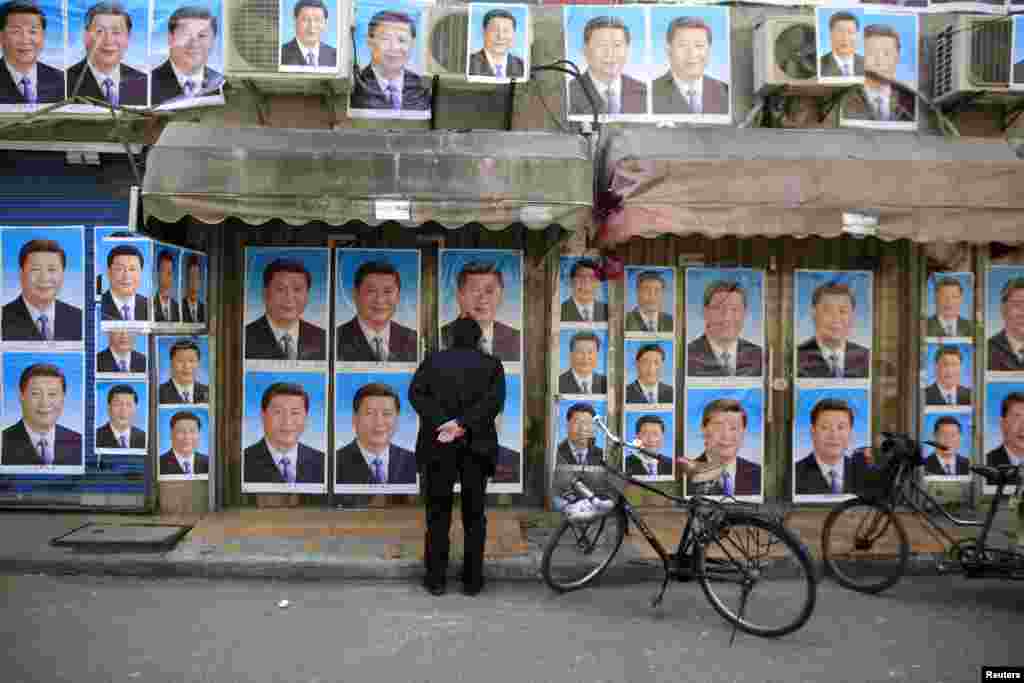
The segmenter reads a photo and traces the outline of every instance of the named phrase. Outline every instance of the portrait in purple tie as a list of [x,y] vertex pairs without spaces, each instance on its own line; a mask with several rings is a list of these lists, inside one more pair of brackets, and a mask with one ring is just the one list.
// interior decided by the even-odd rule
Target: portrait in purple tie
[[591,257],[571,257],[560,257],[559,266],[559,286],[561,303],[560,323],[584,323],[588,325],[596,324],[600,327],[606,327],[608,320],[608,286],[605,280],[600,262]]
[[61,474],[84,473],[83,433],[84,429],[84,355],[80,352],[60,352],[46,353],[5,351],[2,361],[3,380],[3,426],[0,465],[5,472],[35,472],[41,470]]
[[[1024,464],[1024,386],[1018,381],[988,381],[985,387],[983,439],[983,448],[984,458],[981,464],[992,467],[1015,464]],[[996,486],[985,483],[984,493],[991,496],[996,490]]]
[[747,388],[716,387],[688,387],[685,393],[685,456],[676,459],[678,467],[687,478],[687,495],[732,496],[743,500],[762,501],[763,484],[765,391],[760,386]]
[[206,336],[160,336],[156,338],[159,380],[158,399],[159,405],[200,404],[208,404],[210,399],[209,374],[209,342]]
[[857,7],[832,8],[828,7],[815,7],[817,22],[817,50],[818,78],[824,82],[841,83],[863,83],[865,64],[864,55],[864,10]]
[[212,461],[214,457],[210,447],[213,430],[208,408],[199,406],[181,406],[172,408],[160,407],[158,414],[159,438],[158,453],[159,481],[176,481],[196,479],[203,480],[208,479]]
[[926,369],[924,396],[926,406],[970,406],[973,400],[974,344],[956,343],[928,343],[924,348],[925,356],[922,367]]
[[954,337],[973,338],[975,334],[974,313],[974,274],[969,272],[935,272],[928,277],[926,309],[926,336],[930,338],[945,338]]
[[[148,385],[145,381],[104,381],[96,381],[95,390],[95,420],[96,428],[94,445],[97,450],[135,450],[140,451],[146,449],[147,439],[149,398]],[[104,461],[100,458],[100,469],[104,469]]]
[[564,328],[559,330],[559,362],[558,393],[569,395],[603,395],[608,393],[607,359],[608,355],[608,329],[597,330]]
[[870,390],[866,387],[848,388],[829,387],[812,389],[798,387],[796,392],[793,451],[793,499],[798,502],[832,501],[853,495],[864,480],[865,473],[875,462],[871,448]]
[[826,271],[796,270],[794,277],[794,322],[795,338],[800,340],[795,351],[795,363],[797,379],[827,379],[838,384],[848,380],[864,380],[870,378],[872,373],[873,316],[872,273],[868,271]]
[[151,300],[154,286],[153,271],[155,267],[153,255],[153,241],[147,238],[134,237],[107,236],[101,240],[96,253],[96,272],[103,272],[107,289],[102,293],[100,304],[103,329],[125,328],[148,331],[152,320]]
[[764,271],[741,268],[688,268],[686,274],[686,312],[687,322],[686,373],[688,377],[732,379],[761,377],[764,373]]
[[924,446],[925,461],[924,471],[925,477],[959,477],[966,480],[970,478],[970,468],[974,436],[973,413],[969,411],[959,411],[955,411],[928,412],[924,414],[921,426],[921,439],[933,441],[943,447]]
[[674,403],[675,367],[675,354],[673,342],[664,340],[626,340],[624,350],[624,356],[626,368],[626,380],[625,401],[628,407],[636,407],[635,404],[670,404]]
[[280,72],[338,73],[338,26],[342,14],[337,0],[281,0],[279,29],[280,43]]
[[82,227],[19,228],[2,227],[2,255],[4,263],[2,321],[0,336],[4,342],[25,342],[35,345],[48,342],[69,342],[82,343],[84,331],[84,236]]
[[221,3],[202,0],[180,4],[181,0],[153,0],[153,18],[150,28],[150,89],[151,105],[166,108],[223,103],[223,31]]
[[652,85],[652,114],[660,119],[694,120],[709,123],[731,123],[731,36],[728,7],[694,7],[662,6],[651,8],[652,51],[659,63]]
[[471,3],[469,9],[469,33],[467,43],[467,63],[466,72],[468,80],[483,82],[507,82],[512,79],[523,81],[530,79],[530,15],[528,6],[520,4],[485,4]]
[[643,481],[669,481],[674,479],[674,460],[675,426],[674,412],[670,410],[647,410],[643,411],[630,411],[623,414],[627,440],[643,447],[648,453],[643,455],[632,450],[628,453],[622,466],[627,474]]
[[423,75],[423,50],[419,46],[426,31],[426,4],[412,0],[369,0],[356,4],[354,41],[355,39],[357,64],[353,70],[354,76],[349,105],[349,114],[354,118],[384,118],[429,119],[431,115],[431,89],[429,79]]
[[863,92],[858,91],[843,100],[841,125],[885,129],[913,130],[916,126],[918,113],[917,98],[910,90],[903,89],[897,83],[918,90],[918,74],[919,16],[914,13],[876,13],[866,10],[863,19],[865,77]]
[[991,266],[988,272],[986,298],[986,328],[988,367],[989,372],[1012,373],[1014,378],[1024,377],[1024,344],[1024,266]]
[[101,349],[95,356],[95,371],[98,376],[138,374],[145,374],[147,370],[148,336],[128,329],[114,329],[104,332],[100,328],[99,306],[96,306],[96,347]]
[[627,266],[625,270],[626,278],[626,307],[625,328],[626,336],[666,335],[671,337],[674,330],[676,281],[674,268],[647,266]]
[[142,0],[71,0],[68,5],[69,25],[67,50],[69,55],[80,56],[80,60],[66,69],[69,96],[89,97],[96,101],[96,107],[111,106],[147,106],[149,97],[149,77],[147,71],[147,32],[149,3]]
[[0,5],[0,46],[3,50],[0,71],[0,110],[14,110],[59,102],[65,98],[65,83],[64,18],[63,3],[58,0],[10,0]]

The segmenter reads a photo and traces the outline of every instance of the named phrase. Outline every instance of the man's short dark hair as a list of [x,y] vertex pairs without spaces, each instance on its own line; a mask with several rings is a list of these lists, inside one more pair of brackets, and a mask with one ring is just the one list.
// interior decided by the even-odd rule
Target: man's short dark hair
[[600,268],[594,260],[587,258],[583,258],[576,261],[573,265],[570,271],[570,279],[574,279],[581,268],[586,268],[593,270],[595,274],[599,276]]
[[573,335],[570,341],[570,352],[574,351],[577,343],[584,341],[592,341],[596,344],[598,352],[601,347],[601,341],[597,334],[588,330],[584,330]]
[[956,287],[963,294],[963,286],[959,279],[951,277],[942,277],[935,282],[935,291],[937,294],[939,290],[946,287]]
[[882,24],[870,24],[865,27],[864,32],[864,39],[866,43],[868,38],[877,37],[885,37],[895,40],[898,53],[901,49],[901,42],[899,33],[890,25]]
[[119,394],[132,396],[135,403],[138,404],[139,400],[138,394],[132,386],[125,384],[119,384],[113,386],[109,391],[107,395],[107,400],[108,406],[112,403],[114,396]]
[[1019,391],[1015,391],[1008,394],[1002,401],[1000,415],[1001,418],[1006,418],[1013,405],[1019,403],[1024,405],[1024,392]]
[[637,285],[638,289],[645,281],[655,281],[661,284],[663,288],[666,286],[666,282],[662,274],[658,271],[646,270],[640,272],[637,276]]
[[937,434],[942,426],[949,425],[956,426],[957,430],[962,433],[962,427],[959,421],[954,417],[949,415],[945,415],[937,419],[933,428],[933,434]]
[[829,411],[846,412],[849,418],[851,428],[853,427],[855,419],[853,410],[849,404],[844,400],[832,398],[824,398],[813,407],[811,413],[811,423],[812,427],[816,425],[818,417],[823,413]]
[[859,19],[854,14],[844,11],[835,12],[830,18],[829,23],[829,31],[833,30],[834,25],[842,21],[850,21],[854,22],[856,27],[859,28]]
[[566,418],[567,422],[571,422],[575,414],[581,412],[586,413],[596,418],[596,412],[592,404],[580,402],[582,403],[576,403],[570,406],[566,414]]
[[26,387],[30,380],[35,377],[49,377],[60,378],[62,385],[62,389],[66,394],[67,386],[67,382],[63,370],[54,364],[42,362],[33,364],[24,369],[21,374],[19,380],[19,392],[24,393]]
[[329,15],[327,7],[323,0],[298,0],[294,6],[293,13],[295,18],[297,19],[301,10],[304,8],[320,9],[324,14],[324,18],[327,19]]
[[672,20],[666,32],[666,43],[671,44],[675,33],[680,30],[689,29],[700,29],[704,30],[707,36],[708,46],[712,44],[713,39],[711,27],[700,17],[690,16],[679,16]]
[[607,15],[592,17],[586,24],[584,28],[584,45],[588,44],[592,34],[595,30],[611,28],[623,31],[627,43],[631,43],[631,38],[629,29],[625,23],[620,17]]
[[217,18],[205,7],[185,5],[177,8],[171,15],[168,20],[168,34],[173,35],[177,28],[180,21],[187,19],[204,19],[209,21],[211,29],[214,35],[218,35],[218,23]]
[[185,410],[176,412],[171,418],[170,425],[172,432],[178,422],[185,420],[190,420],[195,422],[198,428],[202,428],[202,423],[199,417],[191,411]]
[[848,284],[833,280],[817,287],[812,294],[812,307],[817,305],[824,296],[847,296],[853,309],[856,309],[856,299],[852,290]]
[[512,21],[514,30],[517,30],[517,23],[516,18],[510,11],[500,8],[490,10],[485,14],[482,20],[482,27],[485,32],[491,20],[498,18],[504,18]]
[[400,414],[401,406],[400,397],[392,387],[386,384],[378,382],[374,382],[363,385],[359,388],[354,395],[352,405],[353,415],[357,414],[364,399],[374,397],[388,397],[394,399],[396,412]]
[[378,12],[372,16],[368,25],[367,34],[372,38],[378,26],[382,23],[403,23],[409,26],[412,39],[416,39],[416,27],[415,22],[407,13],[388,10]]
[[107,268],[112,267],[114,260],[120,256],[127,256],[136,257],[139,261],[140,268],[144,266],[144,257],[141,251],[133,244],[118,244],[112,248],[107,257]]
[[176,259],[174,254],[172,250],[168,249],[161,249],[158,255],[157,264],[158,270],[163,261],[167,261],[171,262],[173,268]]
[[944,356],[954,356],[959,360],[963,361],[963,357],[962,353],[958,347],[950,345],[942,345],[937,349],[935,356],[935,363],[937,366]]
[[703,305],[705,308],[709,306],[715,295],[722,293],[738,293],[741,297],[745,310],[747,307],[747,298],[746,293],[742,286],[736,281],[720,280],[716,280],[708,285],[705,289],[703,300]]
[[746,428],[748,421],[747,413],[741,402],[735,399],[716,399],[707,404],[703,410],[701,424],[702,427],[706,426],[714,416],[720,413],[738,413],[742,416],[743,426]]
[[666,354],[664,349],[657,343],[647,343],[639,347],[635,355],[635,361],[638,362],[643,355],[649,352],[656,352],[660,354],[663,362],[666,360]]
[[60,255],[61,259],[62,269],[66,269],[66,254],[64,249],[57,241],[48,239],[33,239],[24,244],[19,251],[18,261],[20,270],[23,270],[26,261],[31,254],[39,252],[46,253],[55,253]]
[[305,278],[307,286],[307,290],[311,289],[312,281],[312,276],[306,267],[302,262],[291,258],[285,257],[276,259],[266,266],[263,273],[263,285],[264,289],[268,289],[275,275],[279,273],[289,273],[302,274]]
[[265,412],[273,398],[280,395],[287,396],[298,396],[303,398],[306,412],[308,415],[310,399],[308,392],[299,384],[292,382],[276,382],[267,387],[264,392],[261,399],[261,412]]
[[358,291],[364,279],[368,276],[374,274],[380,274],[389,275],[394,277],[400,291],[401,288],[401,277],[399,272],[393,264],[387,261],[379,260],[363,262],[357,270],[354,277],[354,289]]
[[1012,278],[1006,283],[1001,291],[1000,299],[1003,304],[1007,303],[1009,299],[1016,290],[1024,290],[1024,277]]
[[494,262],[471,261],[465,264],[461,269],[457,277],[457,289],[462,290],[469,275],[495,275],[499,288],[504,289],[504,285],[503,276],[501,271]]
[[8,16],[18,14],[33,14],[40,18],[42,28],[45,32],[47,23],[45,13],[35,4],[26,0],[11,0],[0,5],[0,31],[6,30]]
[[200,348],[192,339],[179,339],[169,348],[169,357],[172,361],[178,352],[189,350],[193,351],[197,354],[197,358],[201,359],[202,356]]
[[643,415],[636,420],[635,425],[635,430],[638,434],[644,425],[649,424],[653,424],[659,426],[663,434],[665,431],[665,425],[664,421],[660,416],[654,415]]
[[89,29],[95,16],[100,15],[111,15],[124,17],[128,33],[131,33],[132,27],[132,19],[130,15],[121,3],[114,0],[112,1],[102,1],[91,6],[87,11],[84,25],[85,29]]

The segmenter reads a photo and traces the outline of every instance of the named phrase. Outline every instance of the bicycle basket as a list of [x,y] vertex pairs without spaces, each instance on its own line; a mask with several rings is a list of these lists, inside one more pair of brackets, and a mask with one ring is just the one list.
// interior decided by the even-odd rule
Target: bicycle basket
[[898,478],[903,470],[902,465],[920,463],[919,457],[905,445],[887,439],[882,446],[882,463],[872,463],[865,459],[865,449],[858,449],[851,457],[855,460],[854,472],[853,491],[861,497],[872,500],[888,501],[894,494],[900,483]]

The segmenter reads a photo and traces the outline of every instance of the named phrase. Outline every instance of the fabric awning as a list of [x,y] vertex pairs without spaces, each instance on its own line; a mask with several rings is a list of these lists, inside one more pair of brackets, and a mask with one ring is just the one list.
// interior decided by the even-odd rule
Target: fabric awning
[[320,130],[263,128],[217,128],[185,123],[170,123],[149,153],[143,191],[144,216],[172,223],[187,215],[207,223],[218,223],[232,216],[254,225],[280,218],[293,226],[319,220],[336,226],[355,220],[375,225],[389,219],[379,200],[409,200],[410,218],[398,222],[412,226],[434,221],[452,229],[474,221],[496,231],[518,222],[537,229],[557,224],[571,231],[589,221],[593,190],[593,167],[587,141],[579,136],[540,132],[387,130]]
[[887,240],[905,238],[921,242],[967,241],[980,243],[1024,241],[1024,163],[1015,147],[1001,139],[947,139],[934,135],[856,130],[799,130],[693,127],[658,129],[606,127],[599,148],[599,186],[611,191],[597,202],[603,208],[612,207],[600,233],[601,242],[611,245],[635,237],[650,237],[665,234],[698,234],[710,237],[837,236],[843,234],[843,213],[878,215],[877,237]]

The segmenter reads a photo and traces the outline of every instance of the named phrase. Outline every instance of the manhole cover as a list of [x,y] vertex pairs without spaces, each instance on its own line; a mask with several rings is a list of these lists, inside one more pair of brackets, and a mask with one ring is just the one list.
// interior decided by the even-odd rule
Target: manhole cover
[[51,541],[51,545],[69,547],[83,550],[141,552],[158,552],[172,549],[177,543],[192,528],[188,526],[168,525],[141,525],[89,523]]

